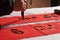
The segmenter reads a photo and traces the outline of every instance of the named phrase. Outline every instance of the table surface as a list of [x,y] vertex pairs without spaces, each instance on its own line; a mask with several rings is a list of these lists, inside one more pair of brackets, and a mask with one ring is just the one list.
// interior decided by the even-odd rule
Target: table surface
[[[30,15],[33,14],[31,15],[36,14],[41,14],[50,13],[54,13],[54,9],[60,9],[60,6],[55,6],[57,7],[51,7],[39,8],[34,8],[28,9],[25,11],[25,15]],[[60,33],[56,34],[54,34],[45,36],[35,37],[30,38],[18,39],[21,40],[60,40]],[[19,11],[13,11],[10,15],[2,16],[3,17],[8,17],[17,16],[21,16],[21,12]]]

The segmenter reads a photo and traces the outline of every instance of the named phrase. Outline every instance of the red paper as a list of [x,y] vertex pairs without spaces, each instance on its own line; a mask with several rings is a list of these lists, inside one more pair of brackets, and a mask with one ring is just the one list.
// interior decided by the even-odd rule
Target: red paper
[[[13,39],[11,38],[15,39],[13,38],[17,39],[28,38],[34,37],[47,35],[51,34],[60,33],[60,22],[51,22],[53,23],[40,24],[29,25],[23,26],[17,26],[19,27],[15,26],[17,27],[8,28],[0,30],[0,40],[2,36],[5,40],[6,37],[7,38]],[[59,31],[58,32],[58,30],[59,30]],[[5,38],[4,38],[4,37],[5,37]]]
[[24,20],[20,19],[22,18],[18,16],[17,18],[19,18],[19,21],[14,22],[11,24],[17,24],[21,23],[19,24],[23,23],[36,22],[47,21],[51,20],[55,20],[60,19],[60,16],[55,14],[34,14],[36,15],[31,15],[25,16],[25,19]]
[[10,17],[6,18],[0,18],[0,25],[5,26],[3,25],[15,24],[27,23],[32,22],[39,22],[44,21],[55,20],[60,19],[60,16],[55,14],[34,14],[36,15],[31,15],[25,16],[25,19],[23,20],[22,21],[21,16]]
[[[52,23],[40,24],[34,24],[23,26],[18,26],[9,28],[5,28],[0,30],[0,40],[16,40],[25,38],[29,38],[34,37],[47,35],[51,34],[60,33],[60,22],[50,22]],[[60,16],[55,14],[39,14],[35,15],[31,15],[25,16],[25,19],[23,20],[22,21],[21,16],[17,16],[8,18],[0,18],[0,25],[4,26],[4,25],[17,24],[21,23],[19,24],[23,23],[36,22],[42,21],[55,20],[60,19]],[[58,32],[58,30],[59,30],[59,31]]]
[[19,20],[18,18],[14,17],[9,17],[5,18],[0,18],[0,25],[3,26],[11,23]]

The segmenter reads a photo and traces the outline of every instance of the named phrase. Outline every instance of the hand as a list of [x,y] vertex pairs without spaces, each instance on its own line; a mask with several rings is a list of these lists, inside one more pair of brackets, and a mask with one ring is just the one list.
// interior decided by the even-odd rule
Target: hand
[[22,4],[21,9],[21,11],[25,11],[27,5],[27,1],[25,0],[21,0]]
[[15,0],[14,5],[14,10],[17,11],[25,11],[27,3],[26,2],[28,1],[24,0]]

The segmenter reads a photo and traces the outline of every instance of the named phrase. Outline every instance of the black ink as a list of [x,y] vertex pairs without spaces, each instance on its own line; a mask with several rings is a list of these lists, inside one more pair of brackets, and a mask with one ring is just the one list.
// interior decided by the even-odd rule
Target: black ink
[[45,15],[44,14],[44,18],[51,18],[51,16]]
[[43,30],[42,28],[41,30]]
[[53,26],[49,24],[48,24],[48,26]]
[[24,32],[20,30],[15,29],[11,29],[11,32],[18,34],[23,34]]
[[48,35],[48,33],[44,33],[43,30],[44,32],[44,27],[42,26],[36,26],[32,28],[34,28],[34,29],[46,35]]
[[48,24],[48,29],[52,29],[52,25]]
[[32,17],[32,19],[35,19],[37,17]]
[[0,26],[0,31],[2,28],[1,27],[1,23]]
[[35,26],[34,28],[39,31],[44,29],[43,26]]
[[28,20],[32,18],[23,18]]
[[[32,18],[24,18],[25,21],[27,19],[28,20]],[[19,18],[19,20],[22,20],[22,18]]]
[[59,17],[57,15],[51,14],[53,18],[54,17]]
[[58,28],[49,24],[48,23],[48,28],[51,29],[53,28],[58,29]]

